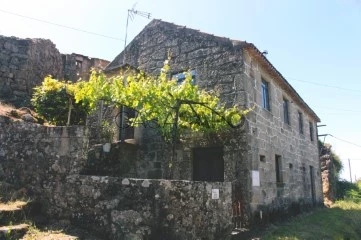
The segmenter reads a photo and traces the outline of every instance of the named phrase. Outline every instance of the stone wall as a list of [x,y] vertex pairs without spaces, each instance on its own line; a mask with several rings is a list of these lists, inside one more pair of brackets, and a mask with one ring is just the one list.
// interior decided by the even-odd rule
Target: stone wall
[[83,80],[88,80],[91,72],[91,68],[97,71],[102,70],[109,64],[109,61],[96,58],[92,58],[78,54],[73,53],[71,54],[62,54],[63,68],[64,75],[64,79],[74,82],[81,78]]
[[332,157],[331,146],[322,146],[320,157],[322,175],[323,195],[324,203],[326,206],[330,206],[334,203],[335,199],[336,178],[335,174],[335,170],[333,165],[333,161],[334,161]]
[[62,182],[68,174],[77,174],[83,169],[86,162],[88,145],[87,128],[79,126],[67,127],[50,127],[19,121],[14,121],[0,115],[0,179],[18,186],[29,188],[29,195],[33,192],[36,196],[45,189],[54,187]]
[[[59,216],[64,219],[70,219],[76,225],[95,231],[106,239],[211,239],[229,239],[232,228],[231,211],[231,184],[227,182],[223,183],[215,183],[180,181],[135,179],[108,177],[70,175],[66,179],[66,183],[55,190],[52,205],[51,214]],[[219,189],[219,199],[212,199],[212,189]]]
[[18,107],[21,106],[29,106],[33,87],[40,84],[46,75],[51,75],[56,78],[61,78],[63,74],[62,69],[62,62],[60,54],[53,43],[49,40],[41,39],[21,39],[13,37],[8,37],[0,36],[0,99],[13,104]]
[[[48,127],[35,124],[11,120],[5,117],[0,117],[0,181],[5,181],[13,184],[18,188],[25,188],[28,195],[33,203],[37,203],[43,214],[52,220],[59,220],[63,223],[70,223],[83,227],[106,239],[229,239],[232,228],[232,188],[230,182],[217,183],[138,179],[119,177],[78,175],[85,170],[88,147],[87,128],[78,126],[72,127]],[[122,143],[112,145],[115,154],[121,154],[115,157],[124,164],[130,163],[137,150],[136,146]],[[96,160],[105,160],[105,154],[96,148],[90,151],[90,155]],[[219,189],[219,197],[212,196],[212,189]],[[111,164],[115,169],[117,164]],[[122,165],[132,170],[130,166]]]
[[[305,107],[298,103],[300,99],[282,87],[277,76],[272,75],[256,57],[247,51],[244,55],[246,61],[243,78],[249,106],[255,106],[254,110],[248,116],[249,121],[248,136],[251,141],[248,155],[249,163],[249,169],[259,174],[260,184],[250,186],[252,193],[251,207],[257,222],[263,213],[263,218],[267,218],[267,213],[272,218],[282,217],[282,212],[286,214],[292,212],[296,213],[313,206],[322,204],[322,190],[319,157],[316,132],[317,119]],[[268,83],[269,93],[270,111],[262,107],[262,100],[261,85],[262,79]],[[284,122],[283,99],[290,101],[288,107],[290,123]],[[277,183],[276,174],[276,154],[280,159],[280,175],[281,181]],[[299,129],[298,113],[301,112],[303,117],[303,134]],[[310,134],[310,122],[313,128],[312,141]]]
[[111,144],[110,152],[103,152],[103,144],[98,144],[91,146],[88,152],[88,156],[86,164],[81,174],[88,175],[109,176],[120,177],[118,176],[125,177],[138,178],[145,177],[140,172],[141,168],[137,167],[137,163],[139,158],[139,151],[137,145],[124,142],[117,142]]
[[99,70],[104,69],[109,62],[105,60],[95,58],[91,58],[78,54],[60,54],[54,43],[49,40],[43,39],[22,39],[14,37],[10,37],[0,36],[0,100],[14,105],[17,107],[30,106],[30,100],[33,92],[33,88],[41,83],[47,75],[52,75],[54,78],[62,80],[63,78],[74,82],[80,78],[84,80],[88,79],[92,68]]
[[169,53],[171,57],[170,66],[170,75],[194,69],[196,72],[195,83],[201,87],[211,90],[216,90],[220,93],[222,100],[229,105],[242,102],[241,100],[244,95],[239,84],[242,84],[241,78],[243,66],[242,51],[241,47],[236,45],[228,38],[219,37],[192,29],[157,20],[152,20],[140,34],[133,39],[131,43],[127,46],[125,51],[118,55],[107,67],[104,71],[111,71],[123,65],[124,54],[126,55],[125,59],[125,63],[142,70],[149,74],[159,75],[160,69],[164,66],[164,62],[168,57]]

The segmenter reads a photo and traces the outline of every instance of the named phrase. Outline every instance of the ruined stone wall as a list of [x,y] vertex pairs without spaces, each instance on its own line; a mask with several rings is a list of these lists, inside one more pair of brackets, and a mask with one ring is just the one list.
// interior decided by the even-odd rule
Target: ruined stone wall
[[[250,106],[255,106],[255,108],[248,117],[249,121],[249,125],[248,134],[251,141],[251,150],[248,157],[250,165],[250,169],[259,174],[260,182],[260,186],[255,185],[251,186],[252,192],[251,208],[254,214],[254,218],[259,219],[263,213],[263,218],[267,218],[268,213],[272,217],[282,216],[283,213],[288,214],[296,213],[315,204],[322,204],[322,191],[320,170],[316,131],[316,121],[303,107],[296,103],[294,97],[281,88],[275,77],[268,74],[267,72],[257,60],[247,53],[245,55],[246,65],[243,77],[247,94],[247,101]],[[262,79],[268,82],[270,103],[270,111],[263,108],[262,103],[261,83]],[[284,97],[289,101],[289,110],[290,124],[284,123],[283,102]],[[277,183],[276,178],[276,155],[280,156],[281,161],[280,168],[281,182]],[[303,133],[300,133],[299,129],[298,112],[303,113]],[[311,140],[309,126],[310,121],[313,126],[313,140]],[[311,181],[311,166],[313,169],[313,184]],[[312,187],[314,187],[314,200],[312,197]],[[259,211],[264,211],[261,215]]]
[[91,69],[93,69],[97,71],[102,70],[109,64],[109,61],[96,58],[92,58],[78,54],[73,53],[71,54],[62,54],[62,58],[64,75],[64,79],[67,80],[74,82],[80,79],[87,81],[90,77]]
[[335,170],[333,164],[334,159],[333,161],[331,150],[331,146],[322,146],[320,157],[322,175],[323,195],[324,204],[327,206],[331,206],[334,203],[335,199],[336,177],[335,174]]
[[14,105],[17,107],[26,106],[30,106],[30,100],[33,92],[33,88],[41,83],[48,74],[57,79],[63,80],[63,78],[74,82],[80,78],[84,80],[88,80],[91,69],[102,70],[108,65],[108,61],[96,58],[91,58],[78,54],[60,54],[54,43],[49,40],[43,39],[22,39],[14,37],[10,37],[0,36],[0,100]]
[[41,39],[21,39],[13,37],[8,37],[0,36],[0,100],[13,104],[18,107],[30,105],[30,100],[34,87],[42,82],[45,76],[50,75],[56,78],[62,78],[62,62],[60,54],[53,43],[49,40]]

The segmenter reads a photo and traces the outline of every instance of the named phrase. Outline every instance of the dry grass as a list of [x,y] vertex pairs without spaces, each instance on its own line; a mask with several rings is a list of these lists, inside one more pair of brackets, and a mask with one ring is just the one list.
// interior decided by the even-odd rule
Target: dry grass
[[18,201],[11,201],[4,203],[0,203],[0,212],[3,211],[14,211],[22,209],[22,208],[28,204],[28,202],[22,201],[16,200]]
[[0,115],[6,116],[10,116],[10,112],[13,110],[15,110],[15,108],[13,106],[3,103],[0,101]]
[[43,231],[38,229],[34,227],[30,227],[28,232],[26,233],[22,239],[25,240],[74,240],[79,238],[75,236],[68,235],[62,232],[62,230],[55,231],[51,230],[45,230]]
[[29,225],[27,224],[21,224],[17,225],[5,226],[0,227],[0,231],[12,231],[21,229],[25,229],[29,228]]

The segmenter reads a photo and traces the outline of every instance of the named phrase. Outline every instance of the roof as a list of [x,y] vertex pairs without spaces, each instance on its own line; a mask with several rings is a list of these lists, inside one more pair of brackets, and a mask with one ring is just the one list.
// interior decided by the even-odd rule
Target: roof
[[[164,31],[168,33],[168,29],[172,28],[177,29],[181,28],[187,30],[188,34],[197,35],[211,39],[215,40],[221,44],[229,45],[233,46],[240,46],[247,51],[249,51],[260,63],[278,82],[293,98],[294,101],[303,106],[307,113],[311,115],[318,122],[320,122],[320,119],[317,115],[306,103],[292,86],[261,52],[257,48],[254,44],[246,42],[247,41],[232,40],[228,38],[216,36],[193,29],[156,19],[154,19],[142,30],[126,48],[125,51],[128,51],[129,47],[141,37],[144,32],[153,27],[164,27]],[[105,72],[110,71],[121,68],[123,66],[128,64],[134,67],[138,67],[137,62],[130,62],[124,63],[124,50],[106,67]]]

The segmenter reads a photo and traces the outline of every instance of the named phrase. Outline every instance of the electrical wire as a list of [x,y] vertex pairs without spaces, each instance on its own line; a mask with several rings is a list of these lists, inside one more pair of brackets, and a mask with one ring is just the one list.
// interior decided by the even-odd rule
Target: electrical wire
[[115,40],[119,41],[123,41],[125,40],[115,37],[109,36],[102,34],[85,30],[78,28],[76,28],[60,24],[36,18],[27,16],[12,12],[1,9],[0,8],[0,12],[1,12],[24,18],[25,18],[40,22],[65,28],[89,34],[98,36]]
[[292,79],[293,80],[307,83],[321,86],[331,88],[333,88],[346,91],[359,92],[361,93],[361,90],[345,88],[336,86],[329,85],[321,83],[314,82],[310,81],[302,80],[290,77],[286,78],[288,79]]
[[341,139],[332,135],[333,134],[327,134],[330,136],[340,141],[353,145],[357,147],[360,147],[361,149],[361,145],[359,145],[355,143],[353,143],[349,141]]
[[338,111],[342,111],[356,113],[361,113],[361,111],[357,111],[348,109],[334,108],[325,107],[319,106],[313,106],[313,108],[318,108],[332,110]]

